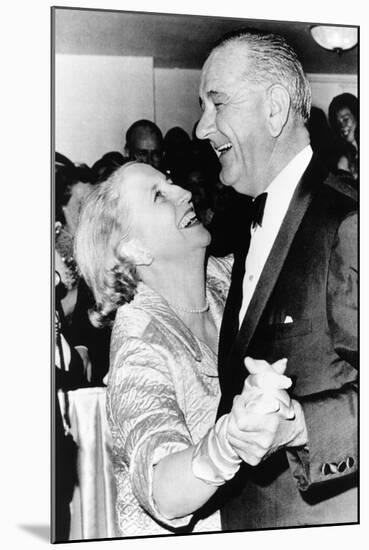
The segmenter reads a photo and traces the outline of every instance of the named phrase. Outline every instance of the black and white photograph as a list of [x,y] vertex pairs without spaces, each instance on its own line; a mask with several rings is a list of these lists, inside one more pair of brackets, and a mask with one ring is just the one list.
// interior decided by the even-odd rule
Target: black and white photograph
[[[3,316],[10,331],[4,340],[3,400],[4,518],[7,547],[37,548],[50,544],[120,545],[124,548],[178,548],[218,546],[273,548],[325,546],[362,548],[367,513],[366,490],[366,430],[365,370],[366,350],[359,336],[366,333],[366,242],[361,206],[367,203],[365,152],[367,115],[364,64],[368,26],[356,6],[300,5],[293,2],[214,5],[207,2],[83,1],[14,6],[4,17],[5,57],[10,70],[5,90],[6,142],[3,211],[4,297],[11,307]],[[16,146],[22,136],[24,153]]]
[[359,184],[358,26],[169,14],[63,8],[52,10],[54,99],[53,106],[55,229],[55,321],[53,542],[347,524],[358,523],[357,301],[358,247],[357,209]]
[[65,8],[52,9],[54,60],[55,325],[53,538],[54,542],[358,523],[357,320],[359,145],[358,70],[359,28],[342,25]]

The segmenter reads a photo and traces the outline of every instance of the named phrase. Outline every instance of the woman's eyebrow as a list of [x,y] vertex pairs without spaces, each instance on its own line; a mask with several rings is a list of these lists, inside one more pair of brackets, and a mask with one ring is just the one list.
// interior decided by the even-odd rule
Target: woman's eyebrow
[[155,193],[159,190],[159,186],[156,182],[155,184],[153,184],[149,190],[149,196],[151,197],[155,196]]

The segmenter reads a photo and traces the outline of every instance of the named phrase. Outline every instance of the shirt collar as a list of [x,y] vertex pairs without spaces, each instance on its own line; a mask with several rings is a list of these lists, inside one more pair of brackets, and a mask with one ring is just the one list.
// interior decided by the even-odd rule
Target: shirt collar
[[[277,194],[280,196],[281,192],[283,193],[283,188],[287,191],[291,188],[294,190],[302,176],[312,157],[313,153],[310,143],[300,151],[282,170],[274,179],[270,184],[266,190],[268,194],[268,201],[270,196]],[[283,184],[281,185],[282,180]]]

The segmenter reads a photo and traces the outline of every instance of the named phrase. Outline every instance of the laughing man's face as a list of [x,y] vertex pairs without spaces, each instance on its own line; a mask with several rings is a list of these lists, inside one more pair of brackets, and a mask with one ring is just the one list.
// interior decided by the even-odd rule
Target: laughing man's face
[[223,184],[234,187],[235,191],[255,197],[260,191],[260,183],[263,179],[266,162],[266,149],[270,140],[270,135],[267,127],[266,88],[258,84],[252,83],[243,76],[247,62],[247,50],[244,45],[235,44],[230,45],[214,50],[207,60],[203,68],[200,89],[200,102],[204,111],[197,127],[197,137],[201,139],[208,139],[219,157],[221,168],[220,179]]

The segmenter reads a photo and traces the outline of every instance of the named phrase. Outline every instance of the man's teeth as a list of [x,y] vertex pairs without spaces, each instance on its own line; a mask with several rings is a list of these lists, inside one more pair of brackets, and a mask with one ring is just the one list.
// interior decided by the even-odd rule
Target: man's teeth
[[232,143],[230,142],[228,142],[220,146],[215,148],[215,150],[219,157],[225,152],[231,149],[232,147]]
[[190,211],[192,212],[187,213],[181,220],[178,227],[180,228],[178,229],[183,229],[191,226],[198,222],[198,220],[194,211]]

